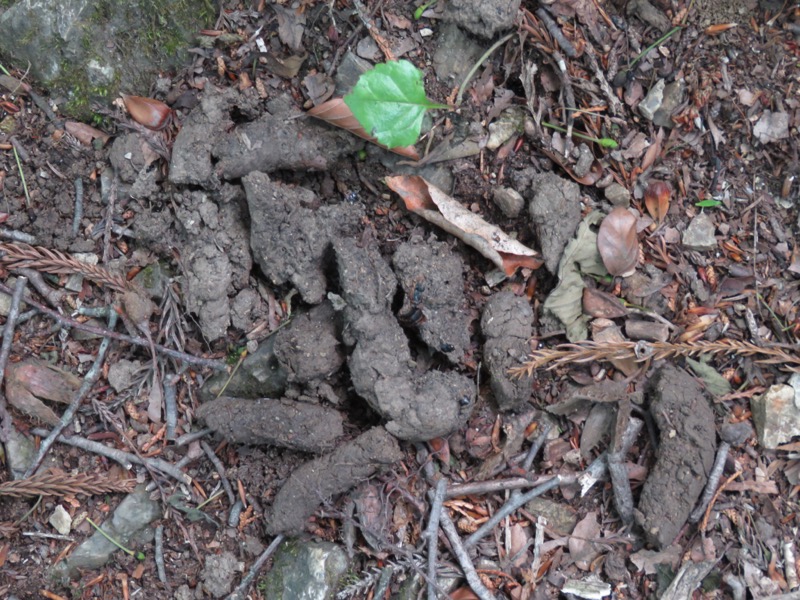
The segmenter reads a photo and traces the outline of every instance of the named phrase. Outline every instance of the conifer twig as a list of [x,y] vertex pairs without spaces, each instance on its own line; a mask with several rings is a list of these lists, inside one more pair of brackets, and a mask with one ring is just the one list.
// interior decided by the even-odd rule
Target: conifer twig
[[82,473],[70,474],[53,470],[48,470],[25,479],[3,482],[0,486],[0,496],[21,497],[52,496],[61,496],[81,494],[87,496],[110,493],[132,491],[135,485],[135,480],[131,479],[120,481],[113,481],[102,475]]

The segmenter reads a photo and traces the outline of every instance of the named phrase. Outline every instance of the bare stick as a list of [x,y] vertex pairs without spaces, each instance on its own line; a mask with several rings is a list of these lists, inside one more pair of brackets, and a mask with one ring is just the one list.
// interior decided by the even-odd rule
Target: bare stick
[[447,488],[447,482],[442,476],[437,483],[433,496],[427,529],[425,535],[428,539],[427,589],[428,600],[437,600],[438,596],[436,589],[436,570],[438,542],[438,531],[440,518],[444,499]]
[[[146,462],[148,466],[172,477],[182,483],[191,484],[192,478],[181,471],[174,465],[162,459],[147,457],[140,458],[133,454],[109,447],[100,443],[75,436],[62,436],[56,441],[107,457],[119,463],[127,469],[132,464],[138,464],[142,465]],[[41,436],[49,436],[50,432],[45,429],[32,429],[33,434]]]
[[536,16],[540,18],[548,32],[556,41],[561,48],[568,57],[573,58],[577,57],[577,51],[573,45],[565,36],[555,21],[544,8],[540,8],[535,11]]
[[[139,346],[149,348],[150,344],[147,340],[79,322],[64,316],[53,310],[31,299],[26,299],[26,303],[38,311],[51,317],[64,327],[72,328]],[[161,353],[186,363],[198,365],[220,371],[228,370],[225,363],[218,360],[198,357],[174,350],[158,344],[154,344],[155,348]],[[11,294],[13,290],[0,282],[0,292]]]
[[155,535],[155,560],[157,568],[157,572],[159,580],[166,585],[168,585],[165,568],[163,552],[163,536],[164,526],[160,525],[156,528]]
[[0,228],[0,238],[8,239],[13,241],[20,242],[32,245],[36,243],[36,238],[30,234],[14,230],[4,229],[6,228]]
[[548,420],[539,435],[531,446],[521,467],[526,471],[530,471],[534,460],[546,441],[549,434],[553,427],[553,421]]
[[170,441],[175,440],[176,435],[175,431],[177,424],[177,414],[176,385],[180,378],[179,375],[164,377],[164,403],[166,431],[165,438]]
[[718,488],[730,447],[729,442],[721,441],[716,454],[715,461],[709,474],[707,482],[699,503],[688,519],[690,523],[697,523],[703,517],[710,502]]
[[188,444],[194,441],[202,438],[213,433],[215,431],[210,428],[206,428],[199,431],[193,432],[188,433],[181,436],[175,441],[175,445],[180,447]]
[[79,176],[74,182],[75,192],[75,199],[73,220],[72,227],[72,233],[73,237],[77,236],[79,232],[81,223],[83,216],[83,184],[82,180]]
[[252,566],[247,574],[233,593],[228,596],[226,600],[244,600],[248,590],[260,571],[272,555],[277,549],[284,539],[284,534],[279,534],[259,557]]
[[464,543],[464,547],[468,548],[473,546],[490,532],[506,517],[529,501],[558,486],[564,479],[562,475],[557,475],[552,479],[521,495],[511,498],[490,518],[477,530],[468,537]]
[[46,283],[41,273],[34,269],[26,269],[18,269],[19,274],[28,278],[33,288],[52,306],[57,309],[66,295],[65,291],[55,289]]
[[471,495],[478,495],[494,493],[509,490],[515,490],[531,488],[551,479],[551,476],[545,476],[536,479],[514,478],[485,481],[456,485],[449,487],[446,494],[446,499],[466,496]]
[[[27,281],[26,277],[18,277],[15,286],[3,333],[2,345],[0,345],[0,387],[4,379],[5,369],[13,341],[14,333],[19,314],[21,300],[24,293]],[[6,444],[12,432],[12,423],[11,418],[7,410],[7,406],[5,396],[0,393],[0,419],[2,419],[2,424],[0,427],[0,441]]]
[[216,455],[214,451],[208,443],[202,440],[200,444],[206,455],[213,465],[220,477],[221,482],[231,505],[233,505],[236,501],[236,497],[233,491],[230,483],[225,473],[225,467]]
[[446,511],[441,511],[441,515],[440,519],[441,525],[451,544],[453,552],[455,555],[473,592],[482,600],[495,600],[495,596],[484,586],[474,567],[466,549],[466,544],[462,544],[461,540],[453,523]]
[[607,455],[607,467],[611,479],[615,506],[624,526],[632,525],[634,517],[634,505],[630,483],[624,460],[627,453],[625,446],[625,433],[631,421],[631,401],[624,397],[618,403],[615,428],[612,443]]
[[[24,478],[30,477],[36,470],[38,466],[57,438],[72,421],[81,403],[88,395],[94,385],[98,380],[102,372],[102,367],[111,339],[106,336],[100,345],[95,362],[87,373],[81,386],[62,416],[59,422],[50,433],[42,442],[36,457],[24,474]],[[117,320],[118,315],[113,311],[109,317],[109,328],[113,330]]]

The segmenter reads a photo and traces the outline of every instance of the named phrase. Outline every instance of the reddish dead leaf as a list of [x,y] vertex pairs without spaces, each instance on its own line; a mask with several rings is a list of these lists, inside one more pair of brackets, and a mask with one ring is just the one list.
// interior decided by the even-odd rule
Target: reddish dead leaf
[[450,595],[450,600],[481,600],[468,586],[464,586],[454,591]]
[[343,98],[333,98],[309,110],[308,115],[327,122],[332,125],[344,129],[353,134],[381,147],[385,148],[395,153],[413,160],[419,160],[419,156],[415,148],[412,146],[389,148],[381,144],[364,129],[353,115],[351,110],[345,103]]
[[499,228],[489,223],[467,209],[457,201],[419,176],[394,176],[385,178],[387,185],[403,199],[407,209],[421,216],[474,248],[510,277],[519,267],[537,269],[543,264],[537,252],[523,245],[509,236]]
[[72,121],[67,121],[64,126],[65,130],[83,144],[90,147],[94,139],[99,139],[104,146],[111,136],[93,127],[86,124]]
[[663,222],[669,208],[672,191],[671,186],[665,181],[655,180],[650,182],[645,192],[645,205],[651,217],[660,224]]
[[612,319],[622,317],[627,315],[628,311],[617,297],[597,289],[589,288],[584,288],[582,303],[584,314],[594,318],[599,318]]
[[600,226],[597,239],[597,247],[606,268],[611,275],[626,277],[633,274],[638,261],[639,253],[638,241],[636,229],[637,219],[627,208],[617,207],[606,216]]
[[739,25],[736,23],[725,23],[721,24],[717,24],[708,26],[703,32],[707,35],[718,35]]
[[153,130],[161,130],[168,124],[172,113],[171,109],[164,103],[154,99],[124,94],[122,96],[125,106],[133,120],[147,128]]
[[660,128],[656,136],[655,142],[647,148],[641,166],[641,171],[645,171],[653,165],[657,158],[661,155],[664,132],[663,128]]
[[10,544],[3,544],[0,548],[0,568],[2,568],[5,564],[10,546]]
[[22,362],[9,365],[6,369],[6,396],[9,403],[18,410],[51,426],[56,425],[59,421],[59,417],[39,399],[41,398],[66,404],[70,402],[80,385],[80,379],[68,373],[39,360],[31,358]]
[[435,438],[428,442],[433,452],[442,464],[448,465],[450,461],[450,453],[449,444],[446,438]]

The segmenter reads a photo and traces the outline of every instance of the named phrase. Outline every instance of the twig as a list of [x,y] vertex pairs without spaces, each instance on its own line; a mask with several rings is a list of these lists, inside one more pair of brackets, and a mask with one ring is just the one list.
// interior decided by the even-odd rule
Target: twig
[[699,503],[688,519],[690,523],[695,523],[699,522],[705,513],[707,508],[717,489],[722,475],[730,447],[728,442],[722,440],[717,450],[715,461],[709,474],[708,479]]
[[[62,326],[76,329],[143,347],[149,348],[150,344],[147,340],[79,322],[64,316],[53,310],[31,299],[26,299],[26,303],[40,312],[49,316],[55,320]],[[198,357],[174,350],[154,343],[155,348],[161,353],[186,363],[198,365],[220,371],[228,370],[225,363],[218,360]],[[13,290],[0,282],[0,292],[11,294]]]
[[534,460],[546,441],[548,436],[554,425],[551,420],[547,420],[540,434],[531,446],[524,461],[521,466],[523,470],[527,472],[530,471]]
[[33,269],[24,268],[17,271],[21,276],[27,277],[33,288],[54,308],[58,309],[63,299],[67,295],[65,291],[56,289],[47,284],[40,272]]
[[[14,336],[14,332],[19,314],[21,300],[25,290],[27,281],[26,277],[18,277],[12,297],[11,304],[4,328],[2,343],[0,346],[0,388],[4,378],[6,365],[9,357]],[[0,393],[0,419],[2,419],[2,424],[0,427],[0,441],[6,443],[12,433],[12,421],[7,409],[6,397]]]
[[115,211],[117,196],[117,184],[118,180],[116,175],[115,175],[108,194],[106,211],[105,228],[103,238],[103,247],[102,260],[103,264],[107,264],[111,258],[110,254],[111,242],[111,227],[113,223],[114,209]]
[[427,592],[428,600],[437,600],[438,596],[436,588],[436,572],[438,541],[438,532],[439,524],[444,498],[447,488],[447,480],[443,477],[437,482],[431,505],[428,524],[425,534],[424,534],[428,541],[427,574]]
[[[83,383],[62,416],[59,422],[48,436],[42,442],[36,457],[24,474],[24,478],[30,477],[36,470],[38,466],[57,438],[72,421],[80,405],[89,393],[94,385],[98,380],[102,372],[102,367],[111,339],[106,336],[100,346],[95,361],[85,377]],[[109,329],[113,330],[117,320],[117,314],[112,312],[109,318]]]
[[83,216],[83,184],[82,180],[79,176],[74,182],[75,192],[75,196],[74,213],[72,227],[72,236],[75,237],[79,234],[80,226]]
[[624,525],[629,526],[633,524],[634,516],[634,506],[630,482],[624,460],[627,453],[625,445],[625,432],[631,421],[631,401],[625,398],[618,403],[615,429],[611,447],[607,454],[607,467],[611,480],[615,506]]
[[260,571],[272,555],[277,549],[284,539],[284,534],[279,534],[275,538],[254,563],[247,574],[233,593],[228,596],[226,600],[244,600],[248,590]]
[[[62,436],[56,441],[90,452],[104,456],[117,462],[128,470],[131,464],[138,464],[142,465],[146,462],[148,466],[172,477],[182,483],[191,484],[192,478],[181,471],[175,466],[162,459],[150,457],[140,458],[133,454],[109,447],[97,442],[74,436]],[[49,430],[37,428],[32,430],[33,434],[45,437],[50,435]]]
[[595,55],[594,50],[588,43],[584,54],[598,82],[600,88],[608,102],[609,108],[612,115],[617,116],[622,115],[622,109],[621,102],[614,93],[605,75],[604,71],[600,66]]
[[[507,479],[485,481],[456,485],[449,487],[446,494],[446,499],[474,495],[478,495],[494,493],[509,490],[514,490],[534,487],[542,483],[543,479],[532,480],[524,478],[511,478]],[[548,476],[543,478],[548,481],[552,478]]]
[[387,61],[392,61],[396,60],[392,50],[387,41],[378,31],[372,19],[369,15],[363,3],[359,0],[352,0],[359,17],[370,35],[379,47]]
[[207,428],[194,432],[186,433],[175,440],[175,446],[179,446],[178,447],[186,445],[194,441],[202,438],[213,433],[215,431],[211,428]]
[[26,479],[21,479],[9,481],[0,484],[0,496],[23,497],[50,496],[63,496],[80,494],[88,496],[101,494],[132,491],[135,484],[135,480],[112,481],[105,476],[84,473],[70,474],[58,471],[49,470]]
[[784,562],[785,579],[790,590],[793,590],[799,586],[797,568],[795,555],[794,542],[793,540],[784,540],[782,547],[782,551]]
[[503,44],[512,38],[516,34],[512,33],[505,36],[493,44],[473,65],[467,73],[462,81],[456,98],[455,105],[457,107],[461,105],[466,87],[484,61],[487,60],[492,53]]
[[467,546],[461,542],[455,526],[446,511],[441,511],[441,516],[440,520],[442,528],[451,544],[453,552],[455,555],[473,592],[482,600],[495,600],[495,596],[485,587],[477,573],[467,552]]
[[535,13],[542,21],[549,34],[554,38],[566,55],[571,58],[577,57],[577,52],[575,48],[563,33],[556,22],[544,8],[540,8],[535,11]]
[[236,496],[233,491],[230,483],[225,473],[225,467],[216,455],[214,451],[207,442],[201,440],[200,444],[206,455],[216,470],[231,505],[233,505],[236,501]]
[[164,382],[164,399],[165,417],[166,431],[165,438],[169,441],[175,440],[177,423],[177,411],[176,386],[180,376],[173,376],[165,377]]
[[[581,496],[583,497],[608,470],[607,458],[609,453],[603,452],[590,464],[578,478],[578,482],[581,487]],[[619,454],[626,455],[635,440],[638,436],[644,424],[642,420],[635,418],[631,418],[628,422],[625,431],[622,436],[622,442],[618,450]]]
[[464,547],[468,548],[473,546],[491,531],[506,517],[531,500],[558,486],[565,478],[561,475],[557,475],[552,479],[523,494],[509,500],[477,530],[468,537],[464,542]]
[[166,585],[169,585],[167,581],[163,551],[163,538],[164,526],[162,524],[157,526],[155,533],[155,561],[157,568],[157,572],[159,580]]
[[32,235],[27,233],[14,230],[4,229],[6,228],[0,228],[0,238],[4,238],[13,241],[28,244],[36,244],[36,238]]

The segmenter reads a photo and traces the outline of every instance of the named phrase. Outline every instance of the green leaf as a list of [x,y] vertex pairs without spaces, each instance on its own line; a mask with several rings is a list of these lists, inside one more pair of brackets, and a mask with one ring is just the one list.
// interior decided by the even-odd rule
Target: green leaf
[[694,204],[698,207],[704,208],[708,207],[711,208],[720,206],[722,203],[721,201],[708,198]]
[[423,116],[426,110],[447,107],[432,102],[426,98],[421,72],[409,61],[402,60],[380,64],[362,74],[352,92],[344,97],[344,101],[358,121],[370,135],[374,136],[380,143],[390,148],[412,145],[419,138]]

